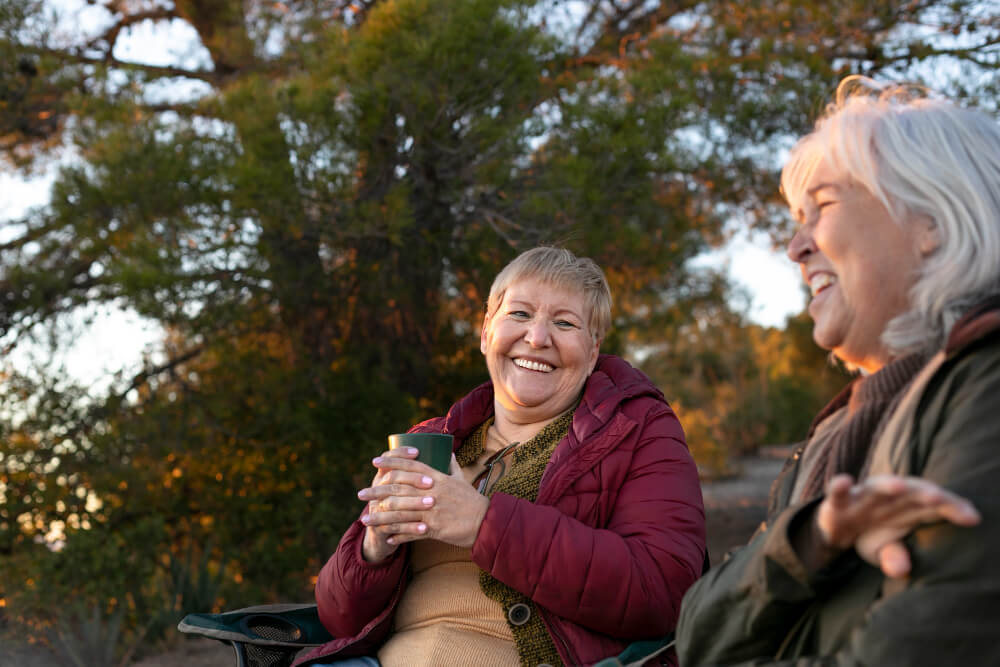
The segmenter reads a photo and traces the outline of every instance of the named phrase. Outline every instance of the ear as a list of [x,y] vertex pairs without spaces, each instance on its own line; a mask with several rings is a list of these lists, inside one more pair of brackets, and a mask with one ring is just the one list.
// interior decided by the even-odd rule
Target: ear
[[488,328],[491,317],[489,313],[487,312],[484,317],[483,323],[481,329],[481,341],[480,345],[481,353],[485,355],[487,351],[487,336]]
[[933,220],[926,216],[919,216],[914,223],[917,235],[917,247],[921,257],[926,257],[931,254],[939,248],[941,244],[940,233],[938,227],[934,224]]
[[599,350],[602,340],[600,339],[595,339],[592,347],[590,352],[590,356],[588,376],[592,373],[596,365],[599,355]]

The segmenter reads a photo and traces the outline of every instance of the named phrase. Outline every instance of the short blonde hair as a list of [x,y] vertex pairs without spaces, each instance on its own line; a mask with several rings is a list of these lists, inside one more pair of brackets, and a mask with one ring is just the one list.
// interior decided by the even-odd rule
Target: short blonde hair
[[801,207],[807,181],[822,160],[880,200],[899,225],[913,219],[930,220],[940,245],[924,262],[910,289],[910,310],[890,320],[881,338],[893,354],[937,349],[943,345],[955,322],[970,306],[1000,290],[1000,126],[983,112],[959,107],[919,86],[907,84],[880,84],[863,76],[851,76],[840,82],[835,99],[813,130],[796,144],[782,172],[782,192],[794,212]]
[[518,281],[530,279],[562,289],[581,291],[589,312],[588,325],[596,341],[603,340],[611,324],[612,299],[609,286],[601,268],[591,259],[577,257],[568,249],[545,246],[540,246],[524,252],[505,266],[496,277],[491,287],[487,303],[487,314],[491,315],[496,312],[508,288]]

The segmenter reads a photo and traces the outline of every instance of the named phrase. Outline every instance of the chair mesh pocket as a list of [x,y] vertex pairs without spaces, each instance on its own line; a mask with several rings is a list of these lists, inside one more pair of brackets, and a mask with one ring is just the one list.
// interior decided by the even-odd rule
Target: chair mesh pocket
[[301,629],[288,621],[268,615],[257,615],[247,617],[244,622],[246,630],[264,639],[293,642],[301,640],[303,635]]
[[289,667],[292,663],[295,657],[296,653],[295,649],[262,647],[250,644],[244,644],[246,654],[250,667]]

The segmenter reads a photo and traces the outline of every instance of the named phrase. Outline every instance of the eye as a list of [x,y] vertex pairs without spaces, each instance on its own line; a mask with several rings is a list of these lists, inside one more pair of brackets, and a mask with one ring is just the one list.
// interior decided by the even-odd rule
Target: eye
[[508,317],[509,316],[516,319],[530,319],[530,315],[526,311],[520,310],[513,310],[508,313]]
[[556,327],[564,330],[568,330],[575,329],[579,328],[575,323],[564,320],[556,320],[554,323]]

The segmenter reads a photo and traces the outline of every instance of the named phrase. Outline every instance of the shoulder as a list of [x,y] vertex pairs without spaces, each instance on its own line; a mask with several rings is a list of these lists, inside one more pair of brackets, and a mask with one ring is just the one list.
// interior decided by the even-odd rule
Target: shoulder
[[667,405],[664,395],[649,377],[623,359],[613,355],[601,355],[593,372],[586,382],[584,389],[583,402],[597,413],[609,413],[615,411],[619,406],[636,401],[651,404]]
[[573,433],[580,441],[588,444],[614,442],[613,448],[617,456],[622,456],[628,451],[634,452],[651,446],[655,451],[670,443],[668,447],[653,457],[673,458],[682,454],[666,451],[678,448],[687,456],[685,437],[680,423],[661,392],[646,375],[621,358],[611,355],[601,355],[593,373],[586,383],[583,398],[574,417]]
[[493,414],[493,388],[489,381],[478,386],[451,406],[446,415],[432,418],[421,422],[411,427],[410,432],[441,432],[455,435],[458,439],[463,439]]

